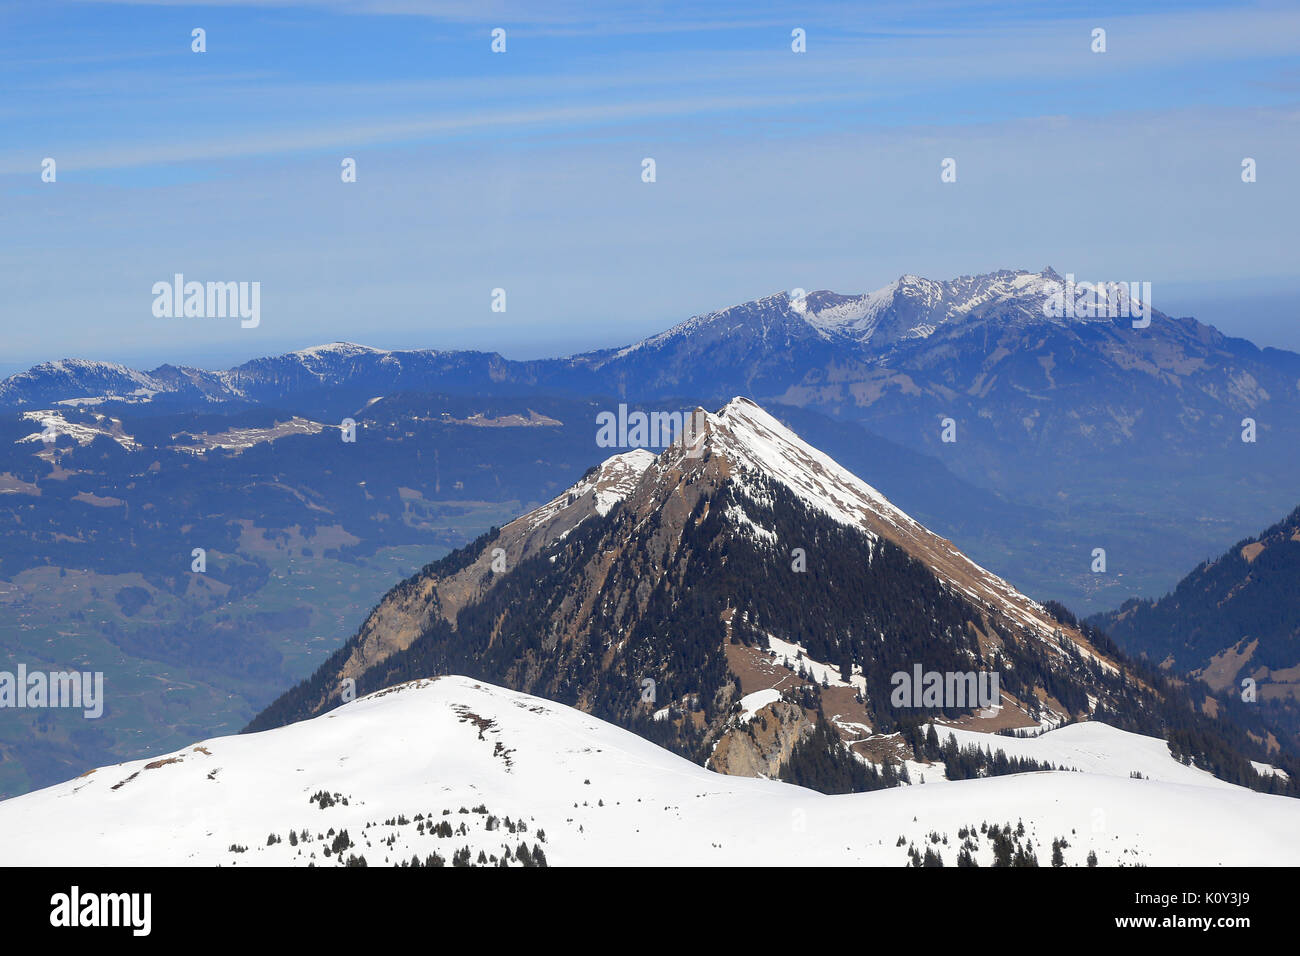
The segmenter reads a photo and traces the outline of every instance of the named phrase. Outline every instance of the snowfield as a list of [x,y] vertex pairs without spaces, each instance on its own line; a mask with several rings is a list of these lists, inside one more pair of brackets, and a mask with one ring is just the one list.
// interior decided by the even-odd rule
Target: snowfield
[[1092,774],[1127,777],[1135,771],[1152,781],[1238,790],[1242,788],[1218,779],[1207,771],[1180,763],[1171,757],[1165,741],[1120,730],[1097,721],[1068,725],[1037,737],[1021,738],[990,735],[936,724],[935,729],[942,743],[952,733],[960,746],[975,745],[983,749],[1002,750],[1010,757],[1023,757]]
[[[522,843],[542,847],[549,865],[905,865],[908,841],[923,851],[931,831],[949,840],[934,845],[953,866],[963,825],[1023,823],[1041,864],[1047,865],[1053,838],[1067,838],[1066,863],[1081,866],[1092,849],[1102,865],[1285,865],[1300,862],[1300,801],[1253,793],[1176,764],[1161,743],[1096,724],[1073,726],[1027,741],[984,736],[979,741],[1086,769],[941,783],[935,766],[927,784],[865,794],[828,796],[774,781],[718,775],[574,709],[458,676],[414,682],[357,700],[319,718],[259,734],[211,739],[161,758],[103,767],[65,783],[0,803],[0,844],[8,865],[338,865],[340,854],[324,852],[340,830],[355,844],[346,850],[377,866],[436,853],[448,861],[462,847],[499,858]],[[982,866],[993,862],[988,841],[981,841],[975,857]],[[445,821],[453,835],[430,832]],[[312,836],[291,844],[289,831]]]

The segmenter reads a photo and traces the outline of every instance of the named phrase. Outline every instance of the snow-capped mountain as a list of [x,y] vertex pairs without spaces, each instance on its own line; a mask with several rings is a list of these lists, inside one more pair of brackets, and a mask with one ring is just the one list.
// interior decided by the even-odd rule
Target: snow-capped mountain
[[0,803],[0,836],[7,865],[132,865],[313,866],[422,864],[532,865],[907,865],[910,852],[929,848],[953,866],[964,847],[978,866],[994,864],[999,840],[1028,848],[1047,866],[1053,842],[1064,838],[1063,865],[1084,867],[1093,853],[1098,865],[1291,865],[1300,853],[1300,801],[1231,786],[1171,759],[1162,742],[1098,724],[1074,725],[1031,740],[993,739],[1024,754],[1049,758],[1072,769],[944,783],[940,765],[927,766],[924,785],[833,797],[786,783],[715,774],[607,722],[563,705],[458,676],[407,683],[346,704],[322,717],[263,733],[199,741],[173,753],[92,770],[64,783]]
[[117,364],[79,359],[65,359],[44,363],[0,381],[0,403],[17,405],[54,404],[69,402],[96,404],[105,401],[143,402],[171,389],[170,384],[161,378]]
[[1044,300],[1064,281],[1048,268],[1041,273],[1004,271],[980,276],[965,276],[949,281],[938,281],[907,274],[881,290],[844,302],[829,304],[810,312],[809,321],[829,334],[843,335],[861,343],[869,342],[879,348],[907,338],[925,338],[944,326],[1001,305],[1009,305],[1011,314],[1019,313],[1025,319],[1036,320],[1042,316]]
[[[926,338],[941,328],[978,318],[992,310],[1027,321],[1040,321],[1047,316],[1045,306],[1052,294],[1063,289],[1066,281],[1049,268],[1041,272],[1007,271],[940,281],[908,274],[878,290],[853,297],[820,290],[795,298],[790,291],[695,317],[667,331],[614,354],[616,360],[641,349],[655,350],[672,343],[705,337],[716,342],[739,332],[772,340],[780,336],[807,337],[811,331],[829,341],[868,346],[879,355],[900,340]],[[1090,292],[1091,301],[1097,301],[1097,292]]]
[[[899,672],[999,673],[997,701],[933,707],[956,725],[987,731],[1105,717],[1131,730],[1160,733],[1179,706],[1168,690],[1130,668],[1106,637],[1042,606],[968,558],[746,398],[736,398],[716,413],[700,412],[691,434],[656,456],[640,449],[614,456],[555,499],[428,567],[389,592],[355,635],[310,678],[275,702],[249,726],[257,731],[323,713],[351,696],[431,674],[463,673],[555,699],[609,719],[730,774],[781,776],[797,761],[797,748],[823,725],[862,756],[907,760],[898,731],[914,725],[919,711],[898,707],[890,692]],[[1192,744],[1187,756],[1243,782],[1259,783],[1256,773]]]
[[[1088,284],[1076,291],[1070,277],[1062,277],[1049,267],[1039,272],[1005,271],[940,281],[907,274],[884,288],[860,297],[839,297],[824,293],[809,298],[802,310],[810,324],[828,335],[845,337],[882,355],[899,342],[930,337],[963,324],[995,317],[1005,326],[1031,327],[1046,322],[1060,325],[1110,321],[1112,312],[1126,314],[1134,309],[1126,283],[1113,288]],[[1067,310],[1062,297],[1067,295],[1072,304]],[[1139,300],[1136,305],[1139,310],[1147,304]]]

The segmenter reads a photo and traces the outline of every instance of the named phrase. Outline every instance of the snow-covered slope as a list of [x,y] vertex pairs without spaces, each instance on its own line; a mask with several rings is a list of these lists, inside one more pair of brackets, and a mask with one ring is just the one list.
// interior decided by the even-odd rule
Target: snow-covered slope
[[[1293,864],[1300,860],[1300,802],[1197,778],[1176,783],[1167,750],[1100,725],[1046,735],[1061,763],[1085,763],[1083,752],[1114,751],[1113,761],[1093,760],[1094,773],[1036,773],[831,797],[777,782],[713,774],[634,735],[570,708],[458,676],[407,684],[352,702],[324,716],[265,733],[208,740],[163,757],[101,768],[66,783],[0,803],[0,843],[6,864],[338,865],[338,855],[323,852],[342,829],[355,845],[345,851],[378,866],[436,852],[447,861],[461,847],[501,858],[504,847],[541,846],[550,865],[906,864],[907,842],[921,848],[932,831],[949,841],[935,846],[952,865],[961,827],[1021,822],[1044,864],[1053,838],[1067,838],[1066,863],[1080,866],[1092,849],[1102,864]],[[975,855],[983,866],[993,861],[986,839]],[[429,833],[429,822],[451,826],[451,837]],[[1134,769],[1153,779],[1128,779]]]
[[635,449],[629,452],[613,456],[594,469],[560,495],[520,519],[531,528],[545,523],[565,509],[582,502],[597,514],[604,516],[635,487],[646,470],[656,459],[655,453],[645,449]]
[[[1202,769],[1184,764],[1170,757],[1168,744],[1163,740],[1120,730],[1103,723],[1085,722],[1068,725],[1036,737],[1023,738],[996,736],[940,725],[935,728],[942,741],[951,733],[961,747],[973,745],[983,749],[1002,750],[1011,758],[1024,758],[1094,774],[1113,776],[1128,776],[1136,772],[1153,781],[1218,788],[1239,789]],[[1259,764],[1260,772],[1273,771],[1269,765]]]
[[41,429],[16,440],[17,442],[38,444],[66,436],[73,438],[80,445],[87,445],[99,437],[107,437],[116,441],[129,452],[140,447],[134,437],[124,432],[121,420],[91,412],[92,423],[69,421],[61,410],[41,410],[21,413],[20,420],[38,425]]

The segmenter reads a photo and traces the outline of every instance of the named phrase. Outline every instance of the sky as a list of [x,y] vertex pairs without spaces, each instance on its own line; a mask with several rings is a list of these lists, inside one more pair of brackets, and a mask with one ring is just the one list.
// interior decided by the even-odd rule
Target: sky
[[[1157,310],[1196,317],[1261,344],[1300,350],[1300,271],[1294,246],[1300,210],[1300,5],[1269,3],[765,3],[517,3],[512,0],[232,0],[222,3],[0,0],[0,375],[59,357],[98,358],[148,368],[167,361],[213,368],[338,339],[385,348],[480,348],[523,359],[626,344],[697,314],[792,288],[869,292],[907,273],[941,279],[1003,268],[1053,269],[1090,281],[1150,281]],[[188,280],[260,282],[261,320],[155,317],[153,286],[180,273]],[[956,159],[956,182],[940,181],[944,159]],[[1243,158],[1256,160],[1256,182],[1242,182]],[[356,182],[341,181],[343,159],[356,160]],[[492,51],[492,30],[505,30],[505,53]],[[1093,52],[1093,30],[1105,29],[1106,52]],[[192,51],[194,29],[205,30],[206,52]],[[493,289],[505,289],[505,311],[492,311]],[[792,50],[794,29],[805,31],[806,51]],[[644,159],[655,161],[655,182],[643,182]],[[55,160],[54,182],[41,179],[46,158]]]

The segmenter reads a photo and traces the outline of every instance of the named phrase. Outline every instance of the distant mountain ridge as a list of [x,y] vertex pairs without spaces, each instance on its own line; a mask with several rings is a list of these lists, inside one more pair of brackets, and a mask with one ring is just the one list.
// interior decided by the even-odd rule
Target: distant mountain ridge
[[1116,610],[1092,618],[1122,644],[1178,671],[1200,677],[1215,691],[1241,692],[1244,677],[1255,683],[1257,699],[1300,705],[1300,546],[1300,512],[1300,507],[1257,536],[1239,541],[1218,558],[1201,563],[1168,594],[1156,600],[1130,600]]
[[275,356],[254,359],[227,370],[212,371],[182,366],[164,365],[145,373],[117,364],[75,359],[46,362],[0,381],[0,404],[13,406],[97,404],[110,400],[141,404],[164,399],[198,409],[213,402],[268,402],[317,389],[350,385],[417,390],[460,379],[462,385],[488,385],[513,364],[493,353],[429,350],[386,351],[348,343],[334,343]]
[[[167,364],[146,373],[113,363],[74,358],[43,363],[0,381],[0,404],[23,406],[42,402],[69,402],[97,398],[100,391],[128,400],[147,401],[164,392],[216,400],[267,400],[292,394],[295,390],[343,384],[383,372],[394,386],[444,389],[458,377],[488,375],[499,385],[561,387],[568,392],[627,383],[626,376],[648,355],[673,356],[683,348],[728,345],[730,356],[702,355],[706,366],[725,364],[720,358],[738,359],[740,348],[754,358],[768,347],[835,345],[841,356],[885,366],[891,356],[914,351],[918,341],[955,336],[995,319],[1004,328],[1100,328],[1125,325],[1103,315],[1087,318],[1052,316],[1044,305],[1067,281],[1050,268],[1037,273],[1008,270],[940,282],[909,274],[874,292],[856,296],[816,290],[796,299],[787,291],[695,317],[629,346],[578,353],[568,358],[515,361],[491,352],[433,349],[385,350],[343,341],[251,360],[233,368],[213,371]],[[1220,346],[1233,341],[1192,320],[1174,320],[1156,311],[1154,316],[1180,324],[1203,344]],[[1105,295],[1094,292],[1080,299],[1105,305]],[[1300,370],[1300,356],[1265,349],[1293,358],[1292,370]]]
[[[849,422],[939,461],[960,478],[1025,506],[1054,513],[1057,526],[1020,545],[1015,538],[988,542],[998,565],[1038,593],[1062,595],[1083,612],[1101,611],[1132,593],[1160,593],[1204,555],[1250,532],[1295,503],[1288,476],[1300,469],[1300,355],[1229,337],[1191,318],[1173,318],[1144,302],[1151,323],[1139,329],[1128,316],[1055,316],[1049,302],[1063,277],[1046,268],[1038,272],[1008,270],[942,281],[907,275],[868,295],[785,292],[700,315],[631,345],[552,359],[516,362],[488,352],[427,350],[385,351],[342,342],[250,361],[217,373],[165,365],[146,373],[101,363],[68,360],[41,365],[0,382],[0,406],[23,410],[108,400],[147,413],[272,406],[318,421],[336,421],[376,397],[408,391],[489,399],[545,396],[716,407],[735,395]],[[1091,551],[1098,546],[1108,551],[1107,573],[1090,572]],[[1248,419],[1257,441],[1242,442]],[[852,449],[833,445],[828,449],[842,458]],[[1095,293],[1080,301],[1108,303]]]

